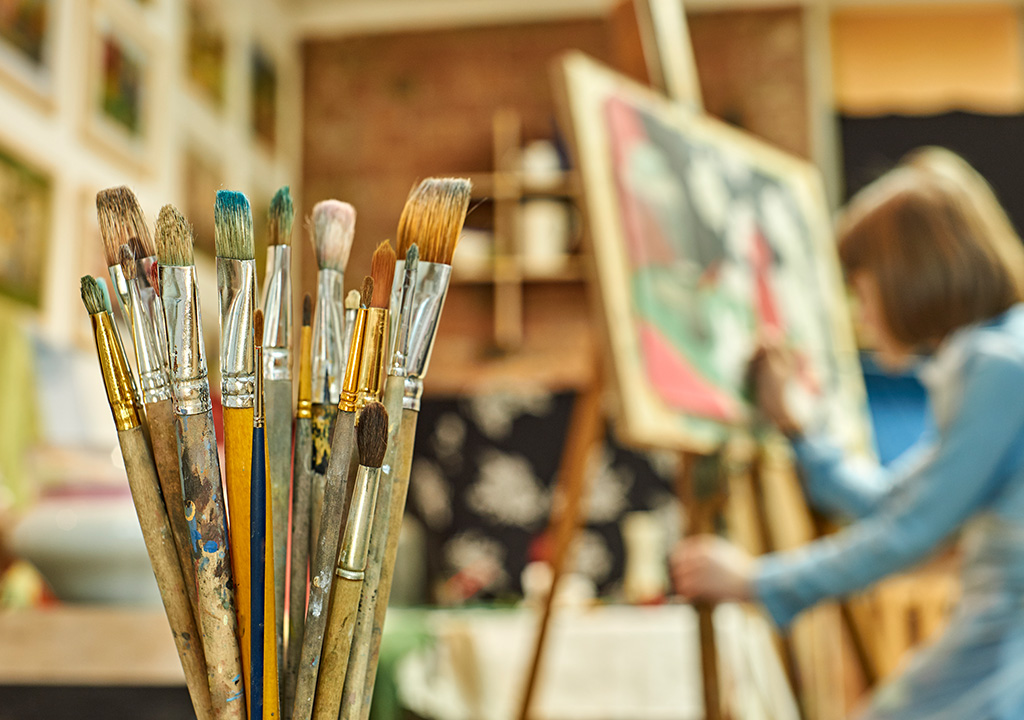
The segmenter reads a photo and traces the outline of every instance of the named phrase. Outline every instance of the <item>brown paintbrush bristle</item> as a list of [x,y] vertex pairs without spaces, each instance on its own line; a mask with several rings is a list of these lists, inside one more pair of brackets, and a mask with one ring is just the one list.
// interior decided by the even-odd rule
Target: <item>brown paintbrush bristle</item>
[[369,307],[369,302],[372,297],[374,286],[374,279],[370,276],[365,276],[363,280],[360,296],[360,304],[364,307]]
[[167,204],[162,208],[158,217],[156,239],[158,261],[160,265],[175,266],[190,266],[194,264],[192,229],[185,217],[172,205]]
[[271,202],[268,215],[269,245],[290,245],[294,216],[294,208],[289,186],[283,186],[275,194]]
[[122,244],[119,253],[119,264],[126,279],[130,281],[137,278],[137,264],[135,260],[135,256],[129,244]]
[[254,342],[256,347],[262,347],[264,335],[264,317],[261,309],[256,309],[254,316]]
[[112,266],[119,264],[119,249],[122,244],[129,244],[136,258],[150,257],[156,254],[154,243],[142,209],[132,190],[127,185],[103,190],[97,193],[96,200],[97,214],[107,265]]
[[348,292],[345,297],[344,306],[346,310],[355,310],[359,308],[360,304],[360,291],[353,289]]
[[365,467],[376,468],[381,467],[387,448],[388,422],[388,414],[383,404],[376,401],[370,401],[360,412],[356,429],[356,439],[359,456],[359,463]]
[[401,215],[397,232],[398,255],[403,257],[414,242],[420,247],[420,261],[447,264],[451,263],[468,208],[472,187],[469,179],[455,178],[426,178],[410,194]]
[[310,293],[305,293],[303,300],[302,325],[306,327],[310,326],[312,314],[312,298]]
[[373,290],[370,307],[383,308],[389,307],[397,257],[390,240],[386,240],[378,245],[372,257],[371,264],[371,275],[374,281]]
[[311,220],[309,224],[311,236],[319,269],[330,269],[344,273],[347,264],[353,241],[356,212],[351,204],[332,199],[319,202],[313,207]]

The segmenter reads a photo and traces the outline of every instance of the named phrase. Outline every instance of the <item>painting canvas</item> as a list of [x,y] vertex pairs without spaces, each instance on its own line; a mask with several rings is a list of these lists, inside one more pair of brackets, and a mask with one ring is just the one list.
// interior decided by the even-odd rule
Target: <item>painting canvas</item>
[[50,87],[51,44],[50,33],[53,23],[53,13],[52,0],[0,0],[0,77],[12,81],[16,87],[27,89],[38,97],[47,97]]
[[36,307],[41,306],[44,261],[48,244],[51,201],[51,180],[0,150],[0,293]]
[[272,57],[261,47],[257,45],[253,48],[251,56],[252,110],[252,129],[256,137],[270,148],[274,147],[276,138],[277,88],[277,70]]
[[706,453],[714,449],[736,429],[750,427],[753,417],[746,379],[747,366],[760,337],[775,333],[795,349],[798,371],[791,394],[804,414],[853,449],[867,449],[869,436],[865,396],[848,309],[820,178],[813,167],[742,132],[653,93],[577,52],[563,58],[560,82],[568,134],[573,139],[583,183],[597,281],[618,400],[619,430],[629,443]]

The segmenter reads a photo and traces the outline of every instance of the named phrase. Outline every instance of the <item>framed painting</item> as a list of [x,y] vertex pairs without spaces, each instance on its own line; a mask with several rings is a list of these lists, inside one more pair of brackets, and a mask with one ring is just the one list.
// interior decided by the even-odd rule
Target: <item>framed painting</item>
[[252,47],[250,58],[251,105],[251,129],[256,139],[272,151],[275,147],[277,130],[277,101],[278,79],[276,63],[273,56],[260,43]]
[[226,42],[223,4],[212,0],[189,0],[187,4],[187,45],[186,49],[187,75],[190,86],[214,107],[219,109],[223,106],[226,89]]
[[618,428],[624,441],[643,446],[711,453],[737,429],[749,429],[754,421],[746,380],[748,364],[760,337],[774,333],[795,349],[799,371],[790,391],[804,415],[850,448],[867,451],[870,436],[865,395],[847,302],[820,178],[813,166],[633,82],[578,52],[562,57],[557,80],[564,129],[572,141],[583,186],[592,257],[611,372],[618,399]]
[[51,0],[0,0],[0,78],[17,90],[22,91],[34,99],[49,105],[51,96],[54,43],[52,37],[55,20],[55,3]]
[[0,293],[28,305],[41,307],[43,291],[44,268],[51,224],[52,183],[49,177],[0,150]]
[[148,49],[154,47],[139,25],[113,12],[100,2],[94,2],[92,7],[86,114],[85,120],[87,135],[125,160],[145,169],[151,156],[153,112],[153,62]]

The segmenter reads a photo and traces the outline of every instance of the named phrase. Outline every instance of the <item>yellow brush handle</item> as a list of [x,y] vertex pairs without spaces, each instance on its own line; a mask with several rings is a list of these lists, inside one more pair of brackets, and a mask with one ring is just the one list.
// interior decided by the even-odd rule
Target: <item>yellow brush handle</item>
[[[235,598],[245,686],[248,694],[251,672],[250,611],[252,595],[250,564],[250,505],[253,408],[223,408],[225,447],[225,474],[230,518],[229,529],[232,568],[236,587]],[[264,627],[264,718],[279,718],[278,668],[275,630],[276,624],[273,579],[273,552],[266,552],[265,610]],[[272,537],[272,508],[268,502],[267,517],[267,537]]]
[[313,720],[338,720],[346,672],[348,665],[355,624],[363,581],[337,576],[332,585],[328,621],[321,658],[321,664],[315,697]]

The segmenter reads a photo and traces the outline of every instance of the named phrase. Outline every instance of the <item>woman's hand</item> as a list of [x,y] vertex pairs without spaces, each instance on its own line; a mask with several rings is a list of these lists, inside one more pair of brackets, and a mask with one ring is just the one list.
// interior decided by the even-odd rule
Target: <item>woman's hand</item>
[[754,598],[753,580],[755,561],[750,555],[736,546],[713,535],[702,535],[679,541],[670,558],[670,569],[676,591],[685,598],[718,601],[746,601]]
[[751,361],[749,371],[754,384],[756,404],[761,411],[785,436],[792,437],[802,434],[802,426],[790,410],[786,397],[786,385],[795,372],[795,361],[791,352],[787,351],[778,339],[766,339],[761,342]]

